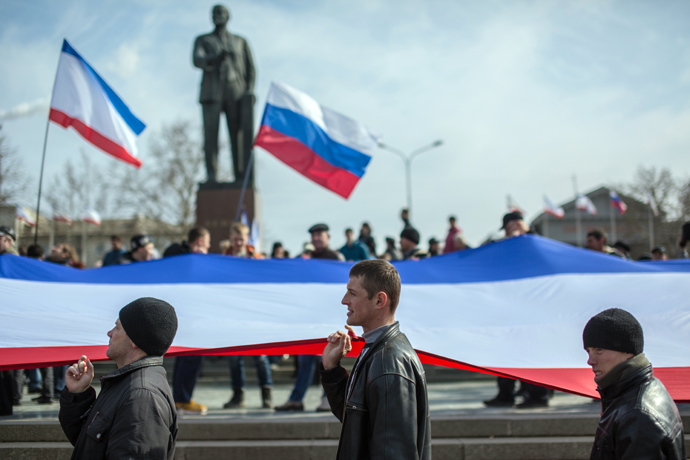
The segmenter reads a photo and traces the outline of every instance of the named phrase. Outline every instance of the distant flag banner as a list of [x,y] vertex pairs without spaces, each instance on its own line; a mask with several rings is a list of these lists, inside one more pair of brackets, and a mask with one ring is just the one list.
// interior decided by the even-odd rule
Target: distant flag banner
[[[667,262],[633,262],[526,234],[476,249],[456,252],[429,259],[395,263],[402,280],[402,294],[395,316],[424,363],[511,377],[586,396],[598,397],[582,342],[582,330],[589,319],[606,308],[619,307],[628,310],[641,322],[645,336],[645,353],[675,400],[690,403],[690,260]],[[180,322],[170,354],[321,354],[329,333],[344,326],[347,308],[340,303],[352,264],[347,262],[296,259],[286,260],[258,260],[191,254],[135,264],[80,270],[11,255],[0,255],[0,300],[11,308],[0,308],[0,369],[39,367],[75,362],[83,353],[95,360],[104,360],[110,331],[121,307],[140,296],[154,296],[174,305]],[[355,341],[351,355],[358,355],[363,342]],[[36,292],[50,292],[49,296],[36,296]]]
[[558,207],[553,204],[549,198],[545,194],[544,199],[544,212],[561,220],[564,216],[564,210],[562,207]]
[[82,216],[82,221],[92,224],[101,226],[101,218],[98,212],[92,209],[87,209]]
[[16,219],[17,219],[32,227],[36,226],[36,216],[35,212],[29,209],[19,205],[17,205],[16,212]]
[[339,113],[322,106],[308,95],[281,83],[273,82],[270,88],[259,132],[254,144],[262,148],[301,174],[325,188],[347,199],[364,174],[371,159],[371,154],[379,139],[360,123]]
[[66,128],[71,126],[85,139],[96,147],[125,162],[140,168],[141,160],[137,158],[136,138],[145,128],[144,123],[135,116],[120,98],[101,77],[65,39],[64,39],[51,102],[50,120]]
[[71,218],[67,215],[59,212],[55,212],[53,215],[53,221],[66,223],[71,226],[73,222]]
[[618,210],[621,215],[625,213],[627,209],[627,206],[618,195],[615,191],[611,190],[610,191],[610,195],[611,205]]
[[576,208],[581,211],[586,212],[591,215],[597,215],[597,209],[596,207],[589,197],[583,194],[579,194],[576,200]]

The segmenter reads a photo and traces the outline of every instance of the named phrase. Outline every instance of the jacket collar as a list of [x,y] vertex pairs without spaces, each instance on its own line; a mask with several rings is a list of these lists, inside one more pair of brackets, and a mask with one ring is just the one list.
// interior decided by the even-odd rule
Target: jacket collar
[[154,366],[163,366],[163,357],[159,356],[147,356],[114,371],[100,378],[101,382],[104,383],[121,377],[142,368]]
[[597,388],[603,400],[611,400],[616,398],[633,388],[638,386],[644,381],[653,377],[653,369],[651,364],[643,354],[640,354],[627,361],[618,365],[611,370],[612,376],[617,379],[602,388]]

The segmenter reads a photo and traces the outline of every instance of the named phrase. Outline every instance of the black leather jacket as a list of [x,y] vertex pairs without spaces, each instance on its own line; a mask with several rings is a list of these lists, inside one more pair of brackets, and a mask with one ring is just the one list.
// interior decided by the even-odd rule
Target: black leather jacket
[[333,413],[342,423],[337,459],[360,460],[372,459],[381,460],[431,459],[431,440],[430,421],[425,374],[417,355],[404,334],[399,331],[398,325],[394,324],[375,342],[363,358],[354,375],[350,397],[346,400],[349,377],[347,372],[341,365],[327,371],[320,365],[323,385]]
[[652,366],[649,364],[599,392],[602,398],[602,413],[591,454],[591,459],[652,459],[686,460],[683,425],[676,405],[661,382],[653,376]]
[[66,388],[61,392],[59,419],[64,432],[75,448],[71,459],[148,459],[173,460],[177,433],[177,417],[174,403],[167,380],[162,357],[145,357],[121,368],[101,378],[101,391],[97,399],[93,386],[81,393],[70,393]]

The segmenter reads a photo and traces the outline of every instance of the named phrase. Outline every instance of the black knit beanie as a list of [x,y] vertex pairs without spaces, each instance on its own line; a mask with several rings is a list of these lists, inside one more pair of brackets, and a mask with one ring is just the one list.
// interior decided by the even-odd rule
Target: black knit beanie
[[174,308],[168,303],[162,300],[150,297],[144,297],[133,301],[120,310],[119,317],[121,325],[132,342],[150,356],[163,356],[171,345],[175,336],[178,325],[177,317]]
[[420,236],[417,230],[412,227],[407,226],[401,233],[401,238],[405,238],[413,242],[415,245],[419,243],[420,239]]
[[601,312],[590,319],[583,331],[583,342],[585,348],[601,348],[636,355],[643,352],[644,340],[642,327],[632,314],[624,310],[616,308],[612,308]]

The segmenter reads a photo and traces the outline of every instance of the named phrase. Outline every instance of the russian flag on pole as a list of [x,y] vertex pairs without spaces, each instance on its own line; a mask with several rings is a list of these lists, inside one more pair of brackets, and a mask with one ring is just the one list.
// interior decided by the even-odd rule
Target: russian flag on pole
[[[592,316],[613,306],[626,309],[640,321],[644,331],[644,352],[654,366],[655,372],[676,401],[690,401],[690,259],[660,262],[633,262],[530,235],[525,235],[478,248],[418,261],[396,262],[403,286],[395,318],[425,363],[517,378],[590,397],[598,397],[582,340],[583,327]],[[257,260],[209,255],[192,254],[146,262],[88,270],[79,270],[12,255],[0,255],[0,300],[12,308],[0,308],[0,369],[39,367],[77,361],[85,353],[93,360],[104,360],[108,341],[107,333],[122,306],[139,297],[154,296],[170,302],[176,309],[180,326],[169,354],[321,354],[328,335],[345,323],[347,307],[340,305],[352,263],[316,260]],[[363,342],[357,341],[350,354],[357,356]],[[50,292],[49,296],[36,296],[36,292]]]
[[627,209],[627,206],[617,194],[615,191],[611,190],[610,189],[610,193],[611,205],[618,210],[621,215],[625,213]]
[[137,157],[136,137],[144,130],[145,126],[129,109],[121,99],[68,42],[64,39],[52,97],[49,119],[65,128],[72,126],[84,139],[105,152],[127,163],[140,167],[142,162]]
[[259,132],[255,141],[255,146],[259,146],[307,178],[347,199],[364,174],[371,159],[370,153],[377,144],[378,138],[360,123],[334,111],[322,106],[309,96],[282,83],[272,82]]

